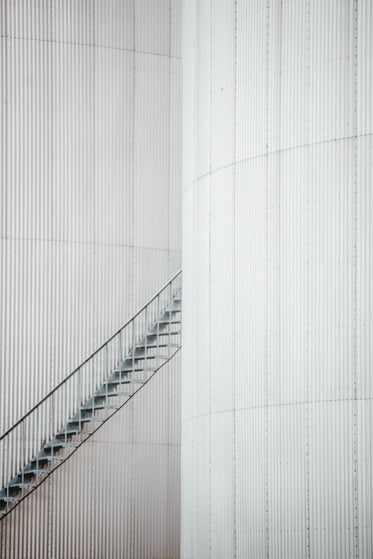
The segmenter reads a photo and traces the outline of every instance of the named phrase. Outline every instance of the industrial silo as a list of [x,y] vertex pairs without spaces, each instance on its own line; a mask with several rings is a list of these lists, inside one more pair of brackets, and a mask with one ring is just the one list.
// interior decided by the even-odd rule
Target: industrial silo
[[368,558],[372,556],[372,266],[372,5],[369,1],[192,1],[183,2],[183,206],[184,228],[183,257],[184,293],[182,404],[182,559],[227,558]]

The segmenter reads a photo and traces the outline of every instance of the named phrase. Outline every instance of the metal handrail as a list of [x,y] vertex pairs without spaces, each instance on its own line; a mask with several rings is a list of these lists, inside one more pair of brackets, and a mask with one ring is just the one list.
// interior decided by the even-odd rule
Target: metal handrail
[[0,436],[0,441],[6,437],[28,417],[33,413],[49,398],[58,390],[70,379],[88,362],[104,348],[111,341],[127,327],[164,291],[175,281],[182,272],[180,269],[171,279],[167,281],[161,289],[138,311],[120,328],[113,334],[100,346],[65,378],[58,384],[36,404],[27,412],[14,424]]

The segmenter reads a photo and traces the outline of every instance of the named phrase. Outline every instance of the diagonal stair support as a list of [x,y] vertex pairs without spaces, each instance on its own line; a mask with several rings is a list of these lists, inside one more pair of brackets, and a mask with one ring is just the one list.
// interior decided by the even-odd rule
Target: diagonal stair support
[[0,520],[41,484],[56,468],[61,466],[72,454],[137,392],[181,347],[181,272],[179,272],[125,325],[12,427],[0,437],[1,462],[0,467]]

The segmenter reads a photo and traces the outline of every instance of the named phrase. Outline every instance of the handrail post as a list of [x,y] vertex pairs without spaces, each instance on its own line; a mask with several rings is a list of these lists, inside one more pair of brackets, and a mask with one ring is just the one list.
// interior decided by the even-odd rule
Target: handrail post
[[105,404],[106,410],[104,415],[108,416],[109,412],[108,403],[108,386],[109,370],[108,351],[108,344],[106,344],[105,353],[105,365],[106,391]]
[[92,361],[92,405],[91,418],[95,417],[94,416],[95,410],[95,399],[94,395],[95,391],[95,370],[94,366],[95,356],[93,356]]
[[21,494],[23,498],[24,494],[24,474],[25,454],[25,422],[23,422],[22,425],[22,456],[21,460],[22,466],[22,474],[21,478],[22,482],[22,489]]
[[[8,435],[7,438],[7,479],[7,499],[9,499],[9,477],[10,479],[9,470],[9,454],[10,456],[9,448],[10,446],[9,441],[10,435]],[[10,511],[9,510],[9,500],[7,500],[6,507],[6,512]]]
[[170,343],[171,345],[171,338],[172,318],[172,303],[173,299],[172,294],[172,281],[171,279],[169,286],[170,295],[169,296],[169,324],[168,343],[168,359],[170,356],[171,348]]
[[64,403],[64,407],[63,420],[65,423],[65,428],[64,441],[65,445],[64,450],[64,456],[66,456],[67,448],[67,427],[68,415],[67,390],[67,383],[65,384],[65,388],[64,395],[65,393]]
[[[37,429],[36,438],[37,444],[39,447],[40,443],[40,408],[38,405],[37,412]],[[38,452],[36,449],[36,464],[37,474],[36,478],[37,480],[37,484],[39,484],[39,463]]]
[[51,427],[50,431],[51,441],[51,470],[53,470],[54,462],[54,443],[53,439],[54,425],[55,404],[55,394],[54,392],[52,396],[51,409]]
[[123,330],[120,330],[119,335],[119,361],[121,362],[123,358]]
[[145,377],[146,379],[148,374],[147,365],[147,350],[148,334],[147,336],[148,328],[148,308],[146,305],[145,310],[145,342],[144,353],[145,357],[144,364],[145,373]]
[[[125,374],[125,373],[122,372],[121,368],[119,368],[119,382],[118,395],[117,397],[120,404],[121,404],[122,400],[123,392],[123,378]],[[120,366],[123,360],[123,330],[120,330],[119,335],[119,358],[118,360]]]
[[158,369],[159,365],[159,335],[160,321],[159,323],[160,317],[160,302],[159,297],[160,299],[160,294],[158,294],[157,299],[157,336],[156,341],[156,369]]
[[131,396],[133,393],[133,389],[134,385],[133,383],[134,379],[135,359],[135,319],[132,324],[132,368],[130,382],[130,390]]
[[82,402],[82,397],[81,376],[81,368],[79,368],[78,377],[78,394],[77,407],[78,415],[79,435],[79,443],[83,442],[82,441],[82,430],[83,432],[82,425],[82,408],[81,410]]

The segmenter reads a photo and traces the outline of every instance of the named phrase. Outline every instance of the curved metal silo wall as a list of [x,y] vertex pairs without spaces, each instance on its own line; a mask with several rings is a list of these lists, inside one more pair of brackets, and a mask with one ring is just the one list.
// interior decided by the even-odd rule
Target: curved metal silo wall
[[180,98],[179,0],[148,2],[144,0],[37,0],[30,2],[18,0],[0,0],[1,77],[0,81],[1,203],[0,260],[1,264],[0,321],[0,432],[4,431],[114,332],[156,292],[181,265],[180,190],[174,186],[180,181]]
[[346,1],[186,0],[183,5],[183,350],[182,397],[182,559],[229,558],[367,558],[373,556],[372,531],[372,284],[373,201],[372,178],[373,131],[372,106],[372,50],[373,4],[367,0]]
[[77,450],[73,456],[0,522],[0,559],[31,559],[51,557],[61,559],[147,559],[179,558],[180,540],[180,354],[179,351],[130,401]]
[[[0,0],[0,434],[15,422],[134,314],[179,268],[181,263],[180,120],[180,8],[178,0],[31,0]],[[106,445],[98,436],[63,470],[2,523],[0,533],[2,557],[69,557],[69,549],[74,557],[124,557],[118,553],[119,531],[123,539],[130,537],[135,550],[139,537],[148,552],[156,557],[166,539],[164,526],[178,492],[171,477],[177,475],[177,458],[164,456],[161,445],[152,465],[157,467],[155,476],[164,490],[165,484],[158,474],[162,464],[169,473],[167,489],[158,503],[158,492],[149,488],[151,476],[138,455],[132,457],[142,477],[131,478],[134,485],[145,479],[140,507],[135,512],[136,534],[128,535],[128,496],[120,492],[111,505],[115,484],[119,482],[125,446]],[[156,414],[154,427],[164,439],[171,428],[166,418]],[[176,529],[169,536],[167,550],[175,548]],[[100,468],[111,465],[110,479],[100,476]],[[140,515],[150,515],[154,523],[141,523]],[[159,523],[151,515],[152,509],[160,511]],[[145,426],[151,410],[143,409]],[[160,387],[152,394],[156,405]],[[178,514],[172,512],[171,527]]]

